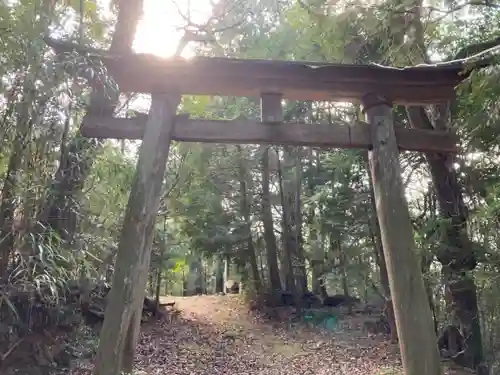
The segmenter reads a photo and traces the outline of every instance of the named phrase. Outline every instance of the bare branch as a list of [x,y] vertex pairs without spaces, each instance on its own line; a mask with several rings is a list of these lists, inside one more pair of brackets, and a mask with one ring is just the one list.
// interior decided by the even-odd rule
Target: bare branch
[[[239,27],[244,23],[245,19],[243,16],[240,20],[230,25],[222,26],[218,28],[214,25],[220,22],[219,18],[234,11],[240,2],[236,1],[232,2],[230,7],[225,7],[229,2],[222,2],[217,4],[212,4],[213,11],[211,15],[204,24],[199,24],[192,21],[189,12],[187,16],[181,11],[180,7],[175,0],[172,0],[179,14],[186,24],[178,29],[189,31],[192,35],[199,34],[207,34],[208,36],[235,28]],[[211,41],[212,37],[208,40],[196,39],[196,41]],[[220,8],[221,4],[223,4],[223,8]]]
[[183,28],[190,27],[194,27],[200,29],[201,29],[206,25],[201,25],[194,23],[191,20],[190,9],[190,2],[188,2],[188,15],[185,15],[182,11],[180,7],[175,0],[172,0],[172,2],[177,9],[178,14],[179,14],[186,24]]

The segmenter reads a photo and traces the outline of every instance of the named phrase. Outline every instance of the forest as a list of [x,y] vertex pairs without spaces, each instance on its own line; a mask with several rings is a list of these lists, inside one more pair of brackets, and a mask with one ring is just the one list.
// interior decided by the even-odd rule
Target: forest
[[[394,127],[454,132],[460,137],[458,154],[402,151],[399,156],[415,245],[436,335],[436,341],[446,373],[500,374],[500,201],[500,111],[496,101],[500,93],[496,56],[500,48],[500,5],[494,0],[336,0],[163,0],[1,0],[0,7],[0,373],[5,374],[87,374],[102,375],[171,373],[176,374],[402,374],[389,279],[366,150],[293,146],[171,142],[159,208],[152,227],[153,239],[141,245],[151,250],[147,274],[142,316],[130,315],[131,324],[142,325],[141,332],[123,329],[122,347],[107,347],[106,324],[98,337],[105,316],[119,316],[120,310],[105,301],[114,281],[124,284],[143,280],[118,280],[117,254],[132,254],[123,220],[131,204],[141,141],[91,138],[81,128],[85,115],[106,112],[124,118],[146,116],[152,98],[140,93],[123,94],[97,55],[100,50],[118,54],[136,50],[190,59],[197,56],[381,65],[403,67],[466,59],[488,52],[490,57],[485,67],[473,71],[456,89],[456,97],[448,103],[424,106],[394,105]],[[178,110],[201,119],[260,119],[260,98],[183,95]],[[347,124],[364,119],[360,104],[287,100],[283,101],[285,122]],[[139,35],[155,10],[172,28],[171,35]],[[339,320],[352,323],[360,319],[363,329],[339,328]],[[342,314],[324,314],[346,306]],[[117,361],[109,361],[105,353],[115,353]]]

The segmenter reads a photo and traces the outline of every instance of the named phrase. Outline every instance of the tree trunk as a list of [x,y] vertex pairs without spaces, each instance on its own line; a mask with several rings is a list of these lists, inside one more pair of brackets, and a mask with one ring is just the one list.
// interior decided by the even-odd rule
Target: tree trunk
[[231,259],[229,255],[227,254],[225,254],[224,258],[224,262],[223,281],[223,285],[224,293],[226,293],[225,286],[227,282],[230,278],[231,264]]
[[278,294],[281,289],[281,282],[279,273],[278,262],[277,247],[272,214],[270,189],[269,150],[265,146],[263,150],[262,165],[262,218],[264,229],[264,233],[266,248],[266,255],[268,275],[271,293],[275,302],[278,301]]
[[347,261],[346,256],[343,249],[342,248],[341,241],[337,239],[337,249],[339,256],[339,262],[341,273],[342,285],[343,293],[345,296],[349,296],[349,292],[346,266],[347,268]]
[[224,281],[223,262],[221,256],[222,255],[216,255],[215,270],[215,293],[223,293],[224,291]]
[[278,167],[279,185],[279,189],[282,207],[282,245],[283,249],[282,254],[283,271],[286,290],[288,291],[298,299],[297,292],[294,269],[292,246],[294,245],[290,243],[289,207],[289,206],[284,189],[283,172],[278,154]]
[[[342,244],[340,240],[338,240],[337,243],[337,248],[339,255],[339,263],[341,271],[342,287],[343,293],[345,297],[349,296],[349,291],[347,275],[347,258],[344,249],[342,248]],[[351,315],[352,313],[352,308],[353,308],[352,304],[348,304],[348,314]]]
[[[438,154],[426,154],[426,159],[429,165],[437,197],[442,224],[440,229],[442,242],[441,247],[438,251],[437,257],[443,267],[443,273],[445,284],[451,298],[452,314],[459,323],[463,332],[468,341],[459,364],[475,369],[481,362],[483,358],[482,341],[476,288],[474,278],[469,273],[476,267],[477,261],[467,233],[467,212],[457,174],[453,168],[451,156]],[[407,107],[407,113],[413,127],[432,130],[434,126],[423,108],[417,107]],[[443,123],[447,122],[445,111],[437,111],[436,122]]]
[[[311,204],[311,206],[307,216],[307,220],[309,229],[309,236],[311,249],[311,253],[309,258],[312,276],[312,292],[317,295],[321,295],[321,282],[320,278],[323,276],[324,268],[324,257],[325,257],[323,245],[323,241],[318,234],[318,225],[315,210],[317,205]],[[309,170],[315,172],[310,174],[310,176],[307,182],[309,198],[313,196],[316,184],[314,180],[321,173],[319,155],[314,156],[313,149],[309,148],[309,164],[308,166]],[[316,167],[314,171],[314,161],[316,158]]]
[[170,135],[175,119],[176,109],[180,101],[180,94],[169,94],[171,95],[152,96],[152,103],[141,147],[135,175],[124,220],[118,251],[112,288],[109,293],[96,361],[94,375],[119,375],[122,370],[128,373],[132,372],[132,368],[136,345],[139,333],[142,308],[149,265],[156,217],[159,206],[170,143]]
[[157,316],[158,309],[160,308],[160,300],[161,290],[162,276],[162,272],[161,268],[159,268],[156,273],[156,278],[154,294],[152,294],[154,297],[155,301],[155,305],[156,307],[154,311],[153,316]]
[[189,264],[189,272],[187,284],[187,295],[192,296],[202,294],[202,268],[201,259],[194,255]]
[[247,172],[241,146],[237,145],[236,147],[238,152],[239,162],[240,197],[240,206],[241,214],[243,218],[245,227],[245,235],[247,239],[247,254],[251,269],[252,275],[253,290],[259,296],[262,289],[260,276],[257,261],[257,257],[255,247],[253,241],[251,229],[251,221],[250,214],[251,204],[248,200],[247,183]]
[[154,270],[150,270],[148,273],[148,293],[151,297],[153,295],[154,291]]
[[207,294],[207,287],[208,267],[207,261],[206,259],[202,259],[202,277],[203,275],[202,282],[202,294]]
[[182,291],[181,296],[187,296],[188,284],[188,283],[186,279],[185,271],[183,268],[182,277]]
[[372,124],[372,136],[373,148],[370,152],[369,157],[376,205],[391,291],[402,358],[405,375],[441,375],[441,370],[436,338],[433,328],[431,313],[427,299],[419,262],[416,254],[408,207],[404,194],[398,150],[394,130],[392,108],[385,99],[376,95],[367,95],[364,100],[367,122]]
[[[77,227],[78,209],[78,203],[81,197],[82,189],[90,171],[94,160],[95,154],[103,142],[84,138],[79,131],[72,140],[67,150],[67,155],[60,155],[64,162],[59,165],[54,177],[51,188],[51,193],[41,213],[39,220],[48,224],[63,238],[71,240]],[[142,14],[143,0],[120,1],[117,20],[109,51],[118,55],[130,53],[135,35],[138,22]],[[118,94],[112,93],[106,93],[102,83],[94,84],[87,113],[95,113],[101,115],[112,115],[119,98]]]
[[5,176],[4,183],[1,193],[0,212],[0,279],[6,275],[15,240],[14,227],[14,218],[16,189],[20,171],[26,146],[29,141],[29,134],[32,123],[30,117],[30,110],[32,103],[34,93],[31,87],[32,83],[25,78],[22,101],[20,104],[20,110],[17,117],[16,129],[11,152]]
[[312,276],[312,292],[317,295],[322,295],[322,280],[324,272],[324,262],[325,254],[323,240],[318,238],[316,229],[311,229],[311,242],[312,250],[310,256],[310,261]]
[[[283,212],[286,212],[287,218],[286,222],[288,227],[286,233],[289,235],[287,241],[292,258],[296,288],[299,295],[307,291],[307,282],[305,266],[305,259],[303,251],[302,242],[300,199],[300,186],[301,164],[299,155],[294,155],[292,151],[289,147],[285,147],[284,154],[284,170],[286,178],[283,179],[283,191],[284,197],[283,206]],[[295,175],[292,175],[293,168],[295,171]]]
[[262,288],[264,288],[264,284],[266,279],[266,272],[265,272],[267,268],[264,263],[264,258],[265,256],[267,260],[267,255],[265,243],[265,239],[261,237],[260,236],[257,240],[257,246],[256,246],[258,253],[259,275],[262,284]]
[[[154,315],[156,316],[158,310],[160,306],[160,301],[161,287],[163,276],[163,263],[166,251],[166,246],[167,247],[166,243],[163,239],[159,239],[160,255],[159,260],[159,264],[157,268],[155,294],[155,301],[156,307]],[[166,237],[166,219],[164,222],[165,235]]]
[[295,280],[293,272],[293,256],[291,252],[291,248],[288,243],[289,238],[288,235],[288,229],[286,225],[286,218],[284,213],[282,213],[281,230],[281,235],[280,242],[281,246],[279,255],[280,259],[281,267],[280,271],[283,282],[284,289],[287,291],[290,291],[295,288]]
[[[367,214],[369,218],[369,223],[368,227],[373,247],[375,259],[379,270],[380,281],[385,300],[384,310],[387,321],[389,325],[391,341],[392,343],[396,343],[398,339],[394,310],[390,289],[386,262],[381,238],[380,227],[377,215],[373,183],[372,179],[369,177],[370,201],[371,210]],[[364,159],[368,175],[370,173],[370,167],[368,158],[368,154],[364,154]]]
[[296,248],[296,255],[298,263],[298,274],[297,272],[298,279],[299,293],[303,294],[308,291],[306,264],[303,243],[302,225],[301,194],[302,170],[301,148],[296,148],[295,163],[295,180],[294,189],[295,193],[294,206],[294,231]]
[[[450,155],[427,153],[426,158],[430,168],[438,199],[442,225],[441,229],[442,241],[442,247],[438,252],[437,256],[443,267],[443,272],[447,289],[449,289],[452,300],[454,318],[459,321],[464,335],[469,340],[459,364],[474,368],[479,366],[483,358],[482,343],[476,287],[474,279],[469,273],[476,267],[477,261],[467,231],[467,212],[458,178],[453,166],[453,161]],[[407,107],[407,112],[411,125],[416,128],[446,130],[450,128],[451,118],[450,103],[440,103],[430,108],[433,116],[428,116],[424,107]],[[415,58],[425,63],[429,61],[424,32],[425,27],[422,21],[424,16],[423,1],[415,2],[413,12],[414,38],[411,39],[419,54]],[[460,50],[455,58],[463,58],[478,53],[491,47],[486,45],[469,46]],[[498,44],[495,40],[494,47]]]

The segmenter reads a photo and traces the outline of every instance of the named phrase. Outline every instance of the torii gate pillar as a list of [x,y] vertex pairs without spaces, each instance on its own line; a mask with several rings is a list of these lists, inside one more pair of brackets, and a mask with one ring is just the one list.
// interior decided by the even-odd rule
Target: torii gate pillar
[[139,336],[141,316],[154,233],[154,227],[160,202],[163,182],[177,107],[181,98],[179,93],[153,94],[149,115],[146,124],[138,161],[121,233],[111,290],[108,297],[103,326],[101,330],[99,348],[93,375],[113,375],[123,373],[131,373],[135,350]]
[[369,152],[369,161],[377,214],[380,225],[381,234],[397,328],[404,371],[405,375],[440,375],[441,371],[436,336],[433,328],[432,317],[413,237],[408,205],[406,201],[399,160],[399,152],[396,141],[392,111],[392,103],[379,95],[371,94],[365,96],[362,101],[367,122],[372,125],[372,148]]

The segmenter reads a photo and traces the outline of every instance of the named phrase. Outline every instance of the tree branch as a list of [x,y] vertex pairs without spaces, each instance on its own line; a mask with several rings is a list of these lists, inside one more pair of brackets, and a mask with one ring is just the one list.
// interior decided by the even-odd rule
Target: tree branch
[[489,50],[498,46],[500,46],[500,36],[499,36],[491,40],[474,44],[469,45],[459,50],[457,54],[455,55],[454,60],[458,60],[465,59],[472,56],[476,55],[484,51]]

